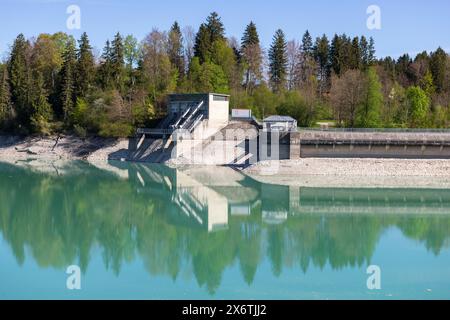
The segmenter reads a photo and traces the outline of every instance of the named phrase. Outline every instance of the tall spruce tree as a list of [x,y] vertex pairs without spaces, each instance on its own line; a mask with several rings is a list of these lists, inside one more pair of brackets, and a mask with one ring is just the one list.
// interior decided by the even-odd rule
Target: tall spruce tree
[[255,23],[252,20],[247,26],[243,35],[241,43],[241,49],[244,49],[249,46],[254,45],[259,45],[260,41],[259,37]]
[[350,68],[353,69],[360,69],[361,67],[361,57],[360,42],[358,37],[354,37],[352,41],[352,51],[350,63]]
[[276,31],[273,40],[273,42],[269,51],[270,82],[273,92],[282,92],[286,85],[287,65],[287,45],[284,32],[280,29]]
[[25,38],[23,34],[20,34],[16,39],[13,44],[8,65],[8,70],[10,82],[11,94],[11,99],[15,107],[17,114],[17,118],[20,125],[28,126],[31,112],[31,92],[30,88],[31,78],[30,64],[28,59],[30,47],[29,43]]
[[445,73],[446,75],[448,57],[446,53],[443,49],[439,47],[435,52],[431,53],[430,60],[430,68],[433,78],[433,82],[436,87],[436,91],[440,93],[444,89],[445,83]]
[[307,29],[302,38],[302,51],[305,56],[313,57],[313,41],[311,36],[308,30]]
[[51,133],[50,124],[52,117],[52,109],[50,104],[48,100],[48,93],[45,87],[44,75],[41,71],[35,70],[33,73],[33,77],[31,89],[32,95],[32,103],[31,101],[32,110],[30,119],[31,123],[31,128],[33,132],[41,134],[48,135]]
[[196,36],[194,47],[194,56],[199,58],[200,64],[211,61],[214,57],[211,56],[216,41],[225,41],[225,29],[223,24],[219,16],[215,11],[208,16],[206,23],[202,23]]
[[318,65],[319,69],[319,92],[321,96],[328,85],[330,73],[331,67],[330,69],[329,52],[329,42],[327,37],[325,34],[321,37],[317,37],[314,49],[314,56]]
[[368,52],[368,56],[367,61],[368,59],[368,65],[371,66],[375,63],[376,57],[375,42],[373,38],[374,37],[370,37],[369,39]]
[[331,42],[330,49],[330,58],[331,68],[334,73],[338,76],[339,76],[345,72],[345,69],[343,64],[344,60],[343,53],[343,42],[342,37],[336,34],[335,34]]
[[183,43],[183,38],[180,26],[176,21],[172,26],[169,32],[168,39],[168,53],[171,64],[175,67],[178,72],[178,78],[179,82],[184,78],[185,74],[185,63]]
[[211,48],[210,35],[209,31],[206,25],[202,24],[201,26],[200,24],[199,30],[196,36],[194,47],[194,56],[198,58],[200,63],[201,64],[202,64],[210,60],[210,52]]
[[114,88],[122,92],[124,88],[125,72],[124,52],[124,48],[123,39],[119,32],[117,33],[114,38],[111,44],[111,59],[110,57],[111,65],[111,74],[113,82]]
[[112,66],[111,55],[112,57],[111,50],[112,52],[111,45],[111,41],[107,40],[101,57],[100,68],[99,66],[98,77],[99,85],[100,85],[102,89],[110,89],[112,85]]
[[212,43],[216,41],[223,40],[225,40],[225,29],[220,17],[219,16],[217,12],[212,12],[207,19],[207,21],[206,26],[210,35],[210,42]]
[[12,112],[11,95],[10,91],[8,71],[6,66],[0,65],[0,130],[2,130],[6,121],[11,116]]
[[75,44],[73,40],[69,40],[66,47],[63,57],[63,65],[60,76],[61,81],[60,96],[60,102],[61,108],[58,113],[61,113],[66,124],[70,124],[70,117],[73,111],[74,106],[76,101],[76,71],[77,64]]
[[369,65],[369,44],[365,36],[363,36],[360,38],[359,45],[361,57],[361,63],[363,68],[366,70]]
[[252,89],[258,80],[261,80],[262,76],[262,70],[263,56],[259,37],[256,26],[252,21],[246,28],[246,29],[242,38],[240,51],[241,59],[244,63],[245,87],[247,92]]
[[83,33],[79,41],[79,48],[77,52],[76,79],[76,95],[82,98],[86,97],[92,87],[95,76],[95,63],[94,58],[87,34]]

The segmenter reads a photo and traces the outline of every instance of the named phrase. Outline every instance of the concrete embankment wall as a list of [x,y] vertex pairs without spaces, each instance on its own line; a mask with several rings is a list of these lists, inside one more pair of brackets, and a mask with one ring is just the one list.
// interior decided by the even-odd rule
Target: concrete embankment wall
[[328,158],[396,158],[419,159],[450,159],[450,131],[410,132],[361,132],[329,131],[302,130],[296,133],[292,133],[290,137],[290,158],[297,158],[319,157]]
[[450,158],[450,147],[436,146],[393,146],[388,144],[384,146],[362,145],[355,145],[348,144],[344,145],[302,145],[300,154],[301,158],[306,158],[310,157],[319,158],[323,157],[328,158],[381,158],[424,159],[446,159]]

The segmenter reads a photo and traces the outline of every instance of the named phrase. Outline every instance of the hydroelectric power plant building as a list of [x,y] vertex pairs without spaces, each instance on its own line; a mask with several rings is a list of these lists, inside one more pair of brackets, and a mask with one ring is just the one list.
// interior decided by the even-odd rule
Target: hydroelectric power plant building
[[204,92],[204,94],[174,94],[168,96],[167,107],[167,115],[155,129],[138,129],[136,138],[130,145],[129,159],[134,161],[163,162],[171,159],[192,164],[233,165],[246,165],[265,160],[284,160],[308,157],[352,158],[450,158],[450,130],[444,130],[335,129],[298,129],[296,120],[286,116],[270,116],[260,123],[254,117],[244,118],[234,118],[230,116],[230,95]]

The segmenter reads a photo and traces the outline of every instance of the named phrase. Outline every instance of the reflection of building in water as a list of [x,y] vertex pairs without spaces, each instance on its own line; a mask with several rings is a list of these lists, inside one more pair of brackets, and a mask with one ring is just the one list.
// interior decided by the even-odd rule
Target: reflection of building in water
[[210,232],[227,229],[230,217],[237,219],[257,214],[264,224],[277,225],[305,214],[324,215],[349,214],[450,214],[450,190],[376,189],[303,188],[260,183],[229,168],[222,167],[206,168],[191,168],[180,171],[163,166],[150,166],[134,164],[129,167],[129,176],[135,179],[139,191],[155,195],[167,201],[167,207],[160,209],[172,224],[201,229]]

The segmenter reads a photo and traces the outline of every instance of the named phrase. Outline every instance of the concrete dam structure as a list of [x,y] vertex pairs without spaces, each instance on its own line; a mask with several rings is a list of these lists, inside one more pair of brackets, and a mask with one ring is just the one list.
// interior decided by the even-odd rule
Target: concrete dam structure
[[450,159],[450,130],[444,130],[369,130],[345,129],[325,130],[303,129],[290,134],[289,143],[290,155],[290,159],[301,158],[385,158],[422,159]]
[[450,159],[450,130],[356,129],[297,129],[297,120],[284,116],[272,116],[265,119],[260,123],[255,118],[239,119],[230,118],[229,95],[207,93],[203,94],[175,94],[169,96],[167,116],[156,129],[138,129],[136,139],[131,140],[128,161],[161,163],[170,160],[193,164],[222,165],[236,165],[243,166],[266,160],[293,160],[303,158],[380,158],[423,159]]

